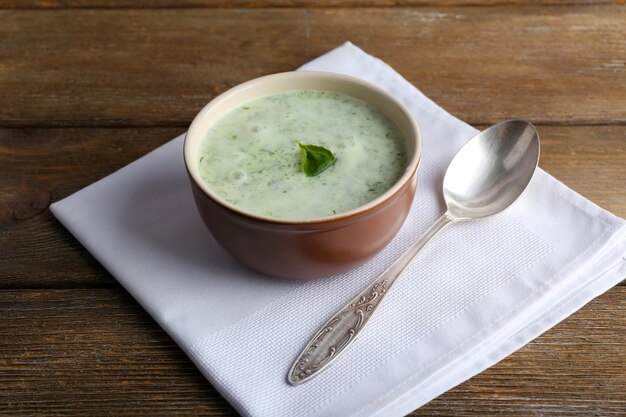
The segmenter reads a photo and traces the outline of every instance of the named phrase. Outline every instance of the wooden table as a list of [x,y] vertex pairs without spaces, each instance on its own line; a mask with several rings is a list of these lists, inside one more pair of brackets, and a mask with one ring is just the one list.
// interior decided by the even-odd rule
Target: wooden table
[[[47,206],[125,165],[184,131],[197,111],[215,95],[236,84],[261,75],[291,70],[347,40],[388,62],[426,94],[458,117],[478,127],[517,116],[537,123],[543,142],[541,166],[580,193],[621,217],[626,217],[626,6],[609,1],[509,0],[385,0],[240,0],[232,3],[225,0],[2,0],[0,8],[0,411],[5,415],[193,415],[228,416],[237,415],[200,374],[182,352],[123,289],[52,216]],[[426,405],[412,415],[591,416],[626,415],[626,285],[614,288],[507,359]]]

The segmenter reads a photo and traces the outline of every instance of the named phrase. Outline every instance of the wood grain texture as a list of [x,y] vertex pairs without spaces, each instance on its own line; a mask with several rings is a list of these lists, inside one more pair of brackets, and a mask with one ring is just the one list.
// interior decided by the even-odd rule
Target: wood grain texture
[[39,288],[46,287],[63,288],[75,286],[118,286],[116,282],[88,253],[51,214],[48,208],[51,203],[63,198],[112,173],[182,133],[181,128],[137,129],[79,128],[75,129],[0,129],[0,288]]
[[537,123],[562,124],[626,124],[626,5],[603,6],[454,8],[261,9],[161,10],[0,10],[0,90],[0,126],[186,126],[201,107],[219,93],[236,84],[261,75],[293,69],[349,39],[367,51],[385,60],[442,106],[472,124],[488,124],[510,117],[522,117]]
[[59,8],[236,8],[299,7],[318,8],[335,7],[391,7],[395,6],[404,7],[427,6],[462,6],[529,5],[615,4],[623,4],[625,0],[5,0],[0,3],[0,8],[16,9]]
[[[236,416],[234,411],[205,380],[175,344],[122,289],[73,289],[37,291],[12,290],[0,294],[0,414],[14,416],[73,415],[143,415],[160,416],[191,415]],[[623,336],[626,332],[626,287],[613,289],[502,362],[434,400],[411,415],[500,416],[619,416],[626,408],[626,351],[623,345]]]
[[[183,132],[177,128],[78,128],[24,129],[0,129],[0,288],[63,288],[81,286],[116,286],[117,284],[74,238],[55,220],[47,208],[51,202],[59,200],[115,171]],[[624,172],[624,156],[626,152],[626,126],[585,126],[567,127],[539,126],[542,143],[541,166],[576,191],[619,216],[626,217],[626,176]]]

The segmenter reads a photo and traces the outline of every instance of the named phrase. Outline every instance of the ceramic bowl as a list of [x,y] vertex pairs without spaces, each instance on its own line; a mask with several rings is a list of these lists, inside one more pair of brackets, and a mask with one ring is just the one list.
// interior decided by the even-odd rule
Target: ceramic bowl
[[[233,256],[252,269],[276,277],[305,279],[327,277],[358,266],[383,249],[397,233],[409,212],[416,187],[418,166],[421,158],[421,139],[418,127],[405,106],[381,89],[367,82],[340,74],[317,72],[289,72],[266,76],[243,83],[221,94],[205,106],[194,119],[185,137],[184,157],[194,199],[201,217],[214,238]],[[350,211],[327,217],[303,220],[288,220],[260,216],[241,209],[220,198],[200,177],[198,165],[198,154],[201,142],[211,126],[228,112],[256,98],[281,92],[299,89],[312,89],[343,93],[368,103],[380,110],[397,125],[406,143],[408,166],[399,180],[386,192],[371,202]]]

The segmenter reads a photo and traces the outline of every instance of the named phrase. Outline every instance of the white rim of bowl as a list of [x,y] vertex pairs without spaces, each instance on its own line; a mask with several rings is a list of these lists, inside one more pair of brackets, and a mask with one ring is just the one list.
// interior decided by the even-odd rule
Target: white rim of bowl
[[[329,222],[351,217],[369,210],[380,204],[391,197],[406,184],[413,174],[418,168],[421,161],[422,149],[422,142],[421,133],[415,120],[406,106],[386,91],[366,81],[347,75],[329,72],[313,71],[292,71],[267,75],[250,80],[229,89],[216,97],[203,107],[193,120],[184,138],[184,163],[194,182],[204,193],[219,204],[245,217],[268,223],[289,225],[298,224],[302,225]],[[224,200],[210,189],[200,176],[197,162],[194,157],[198,153],[197,149],[192,149],[193,141],[188,138],[194,135],[198,136],[204,132],[196,132],[199,128],[200,121],[215,107],[225,100],[245,89],[266,81],[294,77],[300,77],[305,78],[316,77],[339,80],[343,82],[353,83],[374,91],[390,100],[405,117],[416,134],[416,144],[415,151],[403,174],[391,187],[378,197],[365,204],[348,211],[329,216],[306,219],[294,219],[264,216],[242,209]],[[201,138],[195,141],[198,148]],[[250,101],[242,101],[238,107]],[[291,91],[296,90],[292,88],[283,91]],[[260,96],[251,100],[264,97]],[[376,106],[372,103],[367,103],[371,105]]]

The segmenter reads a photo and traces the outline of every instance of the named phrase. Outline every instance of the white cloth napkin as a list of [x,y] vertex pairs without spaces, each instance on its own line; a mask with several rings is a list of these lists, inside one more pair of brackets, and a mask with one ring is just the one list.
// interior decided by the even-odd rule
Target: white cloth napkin
[[393,242],[370,262],[343,275],[323,280],[300,282],[264,277],[237,264],[209,235],[195,210],[182,158],[182,135],[115,173],[53,205],[52,212],[120,282],[185,351],[206,377],[240,413],[246,416],[292,417],[339,416],[402,416],[509,355],[617,283],[626,275],[626,223],[567,188],[542,170],[537,171],[525,195],[506,211],[491,218],[450,226],[426,247],[388,296],[359,338],[329,369],[297,388],[286,383],[286,374],[297,355],[322,323],[388,266],[417,237],[444,211],[441,189],[444,171],[458,148],[478,131],[439,108],[386,64],[348,43],[300,68],[344,73],[367,80],[385,89],[408,106],[421,128],[425,145],[415,201],[407,221]]

